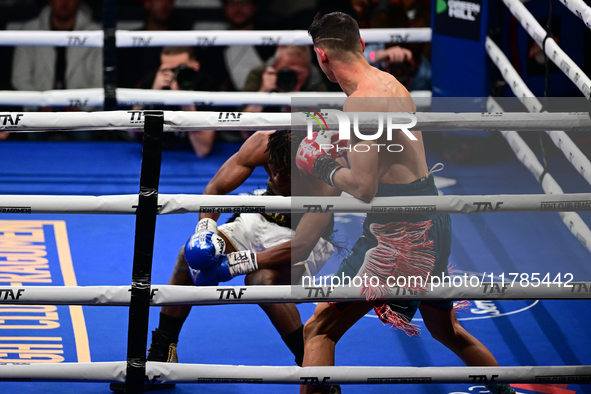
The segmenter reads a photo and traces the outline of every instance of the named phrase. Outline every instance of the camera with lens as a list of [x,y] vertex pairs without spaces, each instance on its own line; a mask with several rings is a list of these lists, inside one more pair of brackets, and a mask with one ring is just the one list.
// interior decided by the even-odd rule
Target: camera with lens
[[387,71],[397,79],[402,85],[408,86],[412,80],[412,78],[416,72],[416,68],[408,61],[406,61],[399,63],[394,63],[390,64]]
[[289,92],[293,90],[296,86],[298,82],[297,77],[298,77],[297,72],[292,70],[288,68],[283,68],[277,72],[277,77],[276,84],[279,89],[284,92]]
[[179,89],[184,90],[197,90],[199,80],[198,76],[198,72],[184,64],[181,64],[173,70],[174,74],[174,78],[177,82]]

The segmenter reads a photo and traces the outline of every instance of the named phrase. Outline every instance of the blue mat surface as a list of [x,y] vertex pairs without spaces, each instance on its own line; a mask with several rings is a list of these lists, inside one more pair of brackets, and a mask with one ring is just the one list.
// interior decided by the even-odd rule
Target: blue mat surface
[[[0,286],[7,286],[19,279],[35,281],[24,285],[111,285],[128,285],[131,278],[135,217],[123,215],[36,215],[2,214],[0,220],[3,232],[12,231],[18,236],[34,238],[47,262],[45,267],[29,273],[0,272]],[[454,234],[451,259],[458,273],[509,273],[572,274],[575,281],[591,280],[591,255],[570,232],[556,213],[497,213],[477,215],[452,215]],[[135,143],[2,142],[0,146],[0,194],[105,195],[138,193],[142,147]],[[473,303],[468,313],[458,315],[464,327],[489,347],[501,365],[591,365],[590,301],[532,301],[490,301]],[[126,359],[128,309],[124,307],[81,307],[79,311],[66,306],[20,309],[2,306],[0,316],[0,362],[38,361],[122,361]],[[189,363],[293,366],[293,357],[259,306],[195,306],[182,331],[178,348],[180,361]],[[381,324],[374,316],[368,315],[356,324],[343,338],[337,347],[337,365],[397,366],[464,366],[456,356],[433,339],[424,328],[418,314],[414,322],[423,328],[420,338],[410,338]],[[438,153],[428,154],[429,165],[444,161],[445,170],[440,173],[449,186],[439,188],[443,194],[530,194],[543,193],[538,183],[516,158],[508,157],[485,164],[460,165],[446,162]],[[239,144],[217,144],[211,157],[199,160],[188,150],[164,151],[159,193],[199,194],[222,163],[238,149]],[[179,248],[193,232],[198,214],[160,216],[157,223],[152,282],[161,285],[168,281]],[[432,385],[345,386],[343,393],[481,393],[479,385]],[[108,385],[96,383],[5,383],[0,384],[5,393],[61,393],[66,392],[109,393]],[[182,384],[165,393],[252,393],[299,392],[296,386],[262,385],[206,385]],[[563,157],[552,156],[549,169],[566,192],[591,192],[591,188]],[[362,216],[338,215],[336,219],[339,238],[350,245],[360,233]],[[266,173],[260,168],[235,194],[265,187]],[[591,393],[589,385],[569,385],[554,388],[556,394]],[[517,387],[519,393],[550,393],[548,386]],[[298,306],[304,322],[313,313],[314,304],[302,304]],[[150,330],[157,326],[158,308],[152,308],[150,319]],[[322,272],[331,273],[338,264],[338,259],[331,259]],[[243,285],[243,277],[231,280],[230,285]],[[582,213],[582,218],[591,226],[590,213]]]

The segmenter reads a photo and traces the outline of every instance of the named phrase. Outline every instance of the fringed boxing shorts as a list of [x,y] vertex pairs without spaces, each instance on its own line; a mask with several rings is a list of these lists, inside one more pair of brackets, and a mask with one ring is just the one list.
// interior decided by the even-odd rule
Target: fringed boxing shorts
[[[369,300],[375,299],[388,293],[389,287],[396,286],[419,292],[425,288],[429,276],[447,274],[452,235],[451,220],[449,214],[439,214],[434,212],[434,207],[421,207],[417,206],[414,213],[399,213],[393,214],[369,213],[363,225],[363,233],[354,245],[350,253],[341,263],[334,275],[342,278],[365,277],[374,279],[362,281],[362,293]],[[454,303],[450,301],[396,301],[375,303],[373,309],[382,322],[413,336],[419,333],[418,327],[410,323],[420,304],[436,307],[443,310],[454,309]],[[413,196],[438,195],[433,176],[429,176],[408,184],[379,184],[376,197],[393,196]],[[342,313],[352,302],[330,303],[338,311]]]

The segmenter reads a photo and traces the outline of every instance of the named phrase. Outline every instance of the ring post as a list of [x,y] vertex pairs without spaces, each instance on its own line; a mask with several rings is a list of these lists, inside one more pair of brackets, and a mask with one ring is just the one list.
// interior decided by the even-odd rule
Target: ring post
[[163,116],[163,111],[144,111],[144,134],[139,197],[136,213],[136,223],[133,268],[129,316],[127,362],[127,375],[125,391],[129,393],[144,393],[144,385],[146,361],[146,351],[148,332],[151,285],[151,275],[156,219],[158,208],[158,187],[160,174],[162,150]]
[[103,74],[104,102],[103,107],[105,111],[112,111],[117,109],[117,100],[116,96],[117,80],[116,65],[117,61],[116,54],[117,50],[116,45],[116,32],[117,10],[117,4],[116,0],[103,0],[103,30],[104,34],[103,49]]

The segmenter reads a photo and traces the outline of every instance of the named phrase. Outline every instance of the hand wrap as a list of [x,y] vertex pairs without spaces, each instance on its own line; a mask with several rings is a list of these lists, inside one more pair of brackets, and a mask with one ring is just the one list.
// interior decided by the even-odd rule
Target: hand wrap
[[326,155],[317,157],[313,164],[313,171],[317,178],[331,186],[335,187],[333,180],[334,173],[340,169],[344,167],[330,157]]

